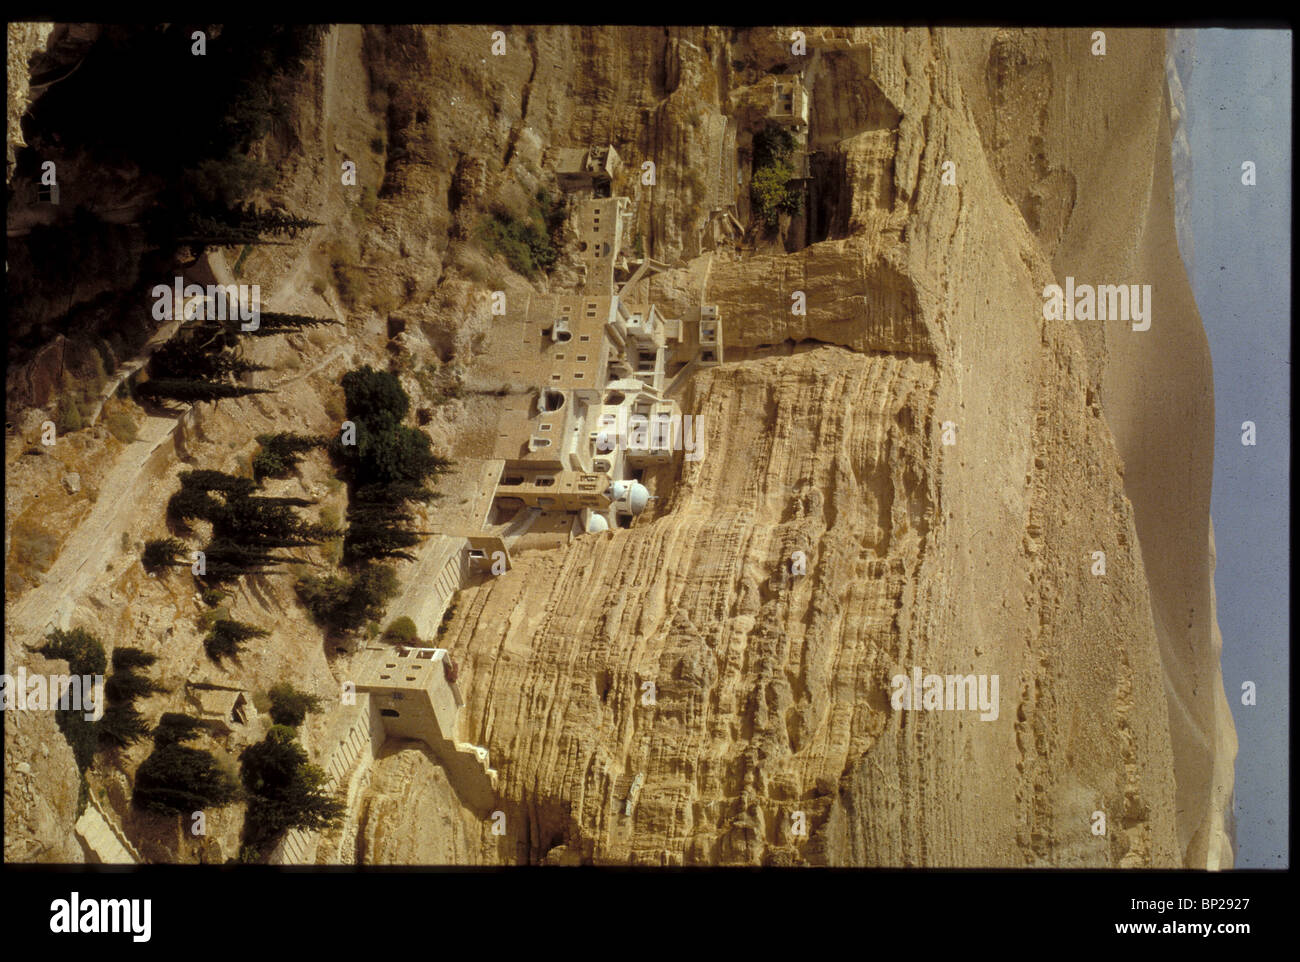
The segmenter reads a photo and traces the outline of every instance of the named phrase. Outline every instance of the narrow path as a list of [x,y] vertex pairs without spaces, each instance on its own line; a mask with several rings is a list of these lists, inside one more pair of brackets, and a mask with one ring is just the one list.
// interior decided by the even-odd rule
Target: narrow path
[[159,448],[170,442],[179,418],[146,416],[135,442],[126,446],[100,486],[98,498],[89,516],[80,523],[61,547],[58,557],[41,582],[6,609],[6,657],[20,655],[19,644],[36,645],[50,625],[63,626],[79,599],[104,572],[106,563],[119,551],[122,532],[134,532],[129,522],[136,503],[133,493],[142,469]]

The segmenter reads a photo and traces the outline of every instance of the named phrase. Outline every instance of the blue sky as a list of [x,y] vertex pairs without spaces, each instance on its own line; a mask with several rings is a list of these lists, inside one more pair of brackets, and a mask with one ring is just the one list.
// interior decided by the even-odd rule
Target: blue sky
[[[1192,285],[1209,340],[1214,370],[1216,434],[1212,506],[1218,565],[1215,577],[1218,619],[1224,640],[1223,675],[1240,742],[1236,768],[1237,868],[1283,868],[1289,865],[1289,629],[1290,339],[1292,38],[1288,31],[1198,30],[1191,79],[1184,78],[1192,162]],[[1242,682],[1257,685],[1257,705],[1242,706]],[[1242,185],[1242,162],[1256,163],[1256,186]],[[1256,424],[1257,444],[1242,445],[1242,422]]]

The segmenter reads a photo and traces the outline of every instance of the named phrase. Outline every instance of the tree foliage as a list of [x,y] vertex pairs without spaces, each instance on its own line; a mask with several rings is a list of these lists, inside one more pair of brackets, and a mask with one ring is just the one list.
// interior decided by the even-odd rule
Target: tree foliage
[[240,755],[240,767],[243,784],[250,798],[245,825],[245,844],[259,848],[289,829],[322,829],[338,824],[347,808],[341,800],[325,791],[327,777],[319,767],[309,763],[306,752],[298,742],[293,728],[277,724],[271,727],[263,740],[245,749]]
[[765,129],[754,135],[753,158],[750,192],[752,210],[757,219],[769,229],[776,226],[782,213],[797,214],[802,206],[802,191],[788,187],[795,174],[792,156],[796,146],[794,135],[788,130],[776,124],[769,124]]
[[[105,674],[107,662],[103,645],[96,636],[81,627],[69,630],[53,629],[47,636],[46,642],[37,650],[47,657],[67,660],[71,675],[101,677]],[[56,722],[72,750],[79,769],[83,771],[91,765],[97,747],[99,730],[98,723],[86,717],[89,705],[55,709]]]
[[143,398],[173,400],[190,403],[217,400],[271,392],[266,389],[198,380],[174,378],[152,378],[137,385],[135,389],[136,395]]
[[198,720],[184,714],[168,713],[162,716],[154,734],[154,751],[137,769],[134,786],[133,802],[144,809],[164,814],[188,815],[196,811],[237,801],[242,795],[239,783],[231,772],[221,766],[210,752],[195,749],[183,744],[198,736],[205,726]]
[[296,468],[304,453],[318,447],[322,447],[328,444],[329,439],[319,436],[294,434],[290,432],[282,432],[274,434],[264,434],[257,437],[260,447],[252,462],[254,478],[259,483],[266,477],[286,477]]
[[224,657],[233,657],[243,650],[245,643],[250,639],[269,636],[269,630],[231,619],[216,619],[204,640],[205,651],[214,662]]
[[285,681],[272,686],[268,693],[271,703],[270,713],[272,720],[276,725],[297,726],[303,722],[307,713],[318,711],[321,703],[318,697],[298,690]]
[[323,576],[307,575],[296,581],[295,588],[299,597],[317,622],[322,626],[344,631],[352,631],[360,628],[368,622],[382,618],[387,603],[398,593],[397,575],[391,566],[369,563],[352,572]]

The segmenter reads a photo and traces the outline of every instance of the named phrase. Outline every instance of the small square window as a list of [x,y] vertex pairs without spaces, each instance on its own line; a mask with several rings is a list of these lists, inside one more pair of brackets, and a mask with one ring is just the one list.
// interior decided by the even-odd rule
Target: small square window
[[559,353],[555,355],[555,360],[564,360],[567,355],[563,353]]
[[544,424],[540,426],[540,430],[547,431],[551,430],[552,426],[551,424]]
[[579,339],[579,340],[584,342],[590,340],[590,336],[588,335],[581,335]]
[[582,379],[584,378],[584,374],[580,372],[573,375],[575,379]]
[[588,360],[588,355],[578,355],[575,359],[579,362],[584,362]]

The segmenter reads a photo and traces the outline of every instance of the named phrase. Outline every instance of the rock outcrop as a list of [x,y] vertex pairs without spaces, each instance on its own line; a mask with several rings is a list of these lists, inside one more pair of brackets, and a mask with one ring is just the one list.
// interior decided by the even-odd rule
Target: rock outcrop
[[[156,538],[180,458],[226,470],[247,459],[259,430],[332,431],[323,407],[347,366],[384,362],[390,335],[420,363],[452,364],[472,387],[492,292],[542,288],[475,251],[474,226],[494,204],[517,210],[553,181],[544,164],[550,147],[613,143],[625,164],[612,189],[634,199],[633,237],[669,269],[645,280],[646,295],[674,318],[703,303],[719,305],[728,363],[694,371],[681,389],[682,410],[700,418],[703,458],[646,471],[655,502],[630,528],[582,536],[551,552],[518,552],[506,574],[464,587],[438,641],[461,666],[460,739],[486,748],[499,775],[491,817],[470,810],[438,756],[414,743],[391,743],[350,788],[347,827],[320,850],[349,863],[1229,867],[1233,855],[1225,827],[1235,743],[1218,667],[1209,518],[1213,399],[1207,346],[1176,245],[1164,33],[1110,30],[1105,58],[1092,56],[1088,31],[865,28],[808,31],[806,58],[791,53],[787,29],[514,27],[500,58],[483,27],[335,27],[301,85],[280,157],[285,206],[325,224],[287,247],[250,253],[244,276],[260,276],[274,308],[349,317],[348,330],[262,339],[250,356],[274,369],[254,377],[277,393],[200,407],[174,446],[149,460],[148,495],[78,517]],[[350,655],[325,644],[283,579],[257,579],[231,599],[235,615],[275,630],[236,666],[210,667],[192,621],[200,609],[181,580],[150,579],[102,552],[48,608],[157,654],[165,683],[200,675],[255,691],[285,679],[327,701],[303,739],[323,762],[340,682],[352,677]],[[734,112],[770,74],[802,71],[809,93],[810,209],[775,237],[722,247],[707,227],[736,170],[718,157],[738,141]],[[6,857],[74,858],[77,778],[70,754],[48,718],[45,762],[26,735],[6,736],[6,772],[26,760],[32,772],[6,776]],[[1136,332],[1127,321],[1044,320],[1043,289],[1070,276],[1084,283],[1153,285],[1151,329]],[[913,671],[998,678],[996,711],[905,711],[894,702],[894,679]],[[85,488],[141,452],[56,448],[59,465],[23,467],[6,516],[31,512],[38,483],[78,470]],[[495,421],[493,385],[440,406],[427,428],[440,450],[465,449]],[[329,237],[349,238],[367,292],[346,312],[332,291],[311,291]],[[6,657],[20,660],[43,621],[22,597],[8,599]],[[425,524],[473,519],[482,492],[453,478]],[[323,458],[273,491],[338,505]],[[376,191],[369,210],[337,182],[345,158]],[[179,700],[163,693],[141,703],[151,721]],[[128,775],[149,750],[139,745],[117,762]]]

